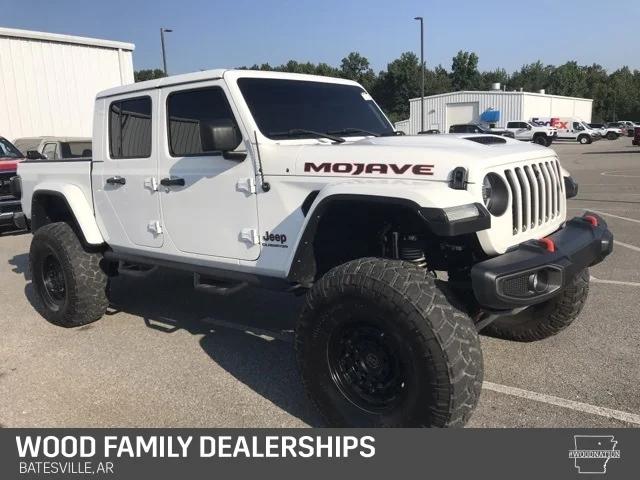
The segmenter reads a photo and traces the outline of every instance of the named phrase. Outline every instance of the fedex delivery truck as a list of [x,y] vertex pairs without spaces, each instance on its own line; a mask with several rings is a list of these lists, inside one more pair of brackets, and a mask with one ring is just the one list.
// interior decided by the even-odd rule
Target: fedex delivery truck
[[587,123],[580,119],[575,117],[534,117],[530,120],[533,125],[554,127],[557,131],[557,140],[571,140],[576,141],[582,144],[589,144],[601,138],[601,134],[596,130],[590,127]]

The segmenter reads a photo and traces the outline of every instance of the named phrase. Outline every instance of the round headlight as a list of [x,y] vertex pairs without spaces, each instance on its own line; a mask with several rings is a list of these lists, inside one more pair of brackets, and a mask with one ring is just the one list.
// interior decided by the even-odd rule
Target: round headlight
[[482,187],[482,194],[483,200],[485,207],[489,208],[491,202],[492,188],[492,184],[490,179],[488,175],[484,177]]
[[482,185],[482,196],[484,205],[491,214],[495,216],[500,216],[505,213],[508,203],[508,193],[506,185],[502,178],[498,175],[494,173],[489,173],[484,177]]

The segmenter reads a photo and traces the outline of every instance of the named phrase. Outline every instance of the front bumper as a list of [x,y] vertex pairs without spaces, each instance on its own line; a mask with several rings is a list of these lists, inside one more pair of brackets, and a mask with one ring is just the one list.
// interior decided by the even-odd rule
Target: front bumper
[[17,215],[22,214],[21,207],[21,201],[12,196],[0,196],[0,227],[7,227],[12,228],[17,226],[15,219]]
[[566,222],[565,227],[559,230],[542,241],[533,240],[525,242],[504,254],[477,264],[471,269],[471,275],[473,290],[478,303],[485,308],[495,310],[506,310],[541,303],[556,295],[583,269],[601,262],[613,250],[613,235],[602,218],[588,211],[583,217],[576,217]]

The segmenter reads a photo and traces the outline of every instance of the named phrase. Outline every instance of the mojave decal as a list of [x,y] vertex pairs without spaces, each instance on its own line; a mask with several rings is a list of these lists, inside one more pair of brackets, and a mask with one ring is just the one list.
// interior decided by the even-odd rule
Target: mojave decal
[[433,171],[434,165],[422,164],[397,164],[391,163],[387,164],[375,163],[333,163],[325,162],[321,163],[305,162],[304,169],[305,172],[346,174],[350,175],[371,174],[377,174],[381,175],[392,174],[396,174],[400,175],[408,173],[415,175],[433,175]]

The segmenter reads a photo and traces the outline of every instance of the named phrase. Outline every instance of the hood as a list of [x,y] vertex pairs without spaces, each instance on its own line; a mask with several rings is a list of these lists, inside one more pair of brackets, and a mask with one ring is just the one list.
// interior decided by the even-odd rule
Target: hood
[[[473,181],[473,172],[481,172],[491,167],[541,158],[555,157],[555,152],[547,148],[494,135],[474,134],[444,134],[432,135],[380,137],[372,137],[340,144],[328,143],[317,143],[298,146],[295,155],[295,174],[309,176],[338,176],[356,178],[374,178],[381,179],[398,178],[412,180],[426,180],[447,181],[450,177],[451,171],[457,167],[465,167],[469,172],[469,181]],[[478,141],[497,142],[487,144]]]

